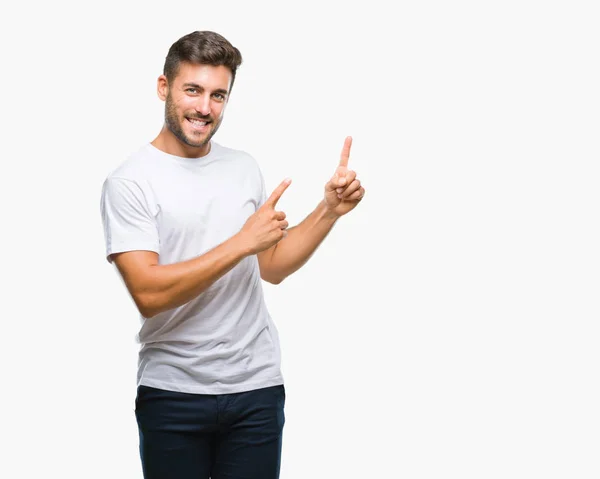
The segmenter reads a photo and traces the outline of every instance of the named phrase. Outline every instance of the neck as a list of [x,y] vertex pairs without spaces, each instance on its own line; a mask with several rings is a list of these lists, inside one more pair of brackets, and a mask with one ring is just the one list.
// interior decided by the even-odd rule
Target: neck
[[170,155],[188,158],[198,158],[207,155],[211,150],[210,142],[202,146],[194,147],[181,142],[165,125],[155,139],[150,143],[156,148]]

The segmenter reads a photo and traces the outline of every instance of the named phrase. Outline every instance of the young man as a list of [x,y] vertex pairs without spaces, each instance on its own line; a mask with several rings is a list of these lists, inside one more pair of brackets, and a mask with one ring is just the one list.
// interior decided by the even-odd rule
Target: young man
[[261,171],[253,157],[244,152],[227,148],[211,140],[222,120],[241,57],[240,51],[216,32],[192,32],[171,45],[158,84],[158,97],[166,102],[164,127],[153,141],[145,145],[107,176],[102,188],[101,207],[108,262],[114,262],[142,317],[136,407],[142,465],[145,479],[255,478],[268,479],[279,477],[285,394],[281,372],[278,334],[262,297],[261,278],[275,285],[304,265],[337,221],[359,203],[365,192],[354,172],[347,168],[351,139],[347,137],[336,172],[325,186],[324,198],[303,222],[289,230],[285,214],[277,209],[277,202],[291,182],[285,179],[267,199]]

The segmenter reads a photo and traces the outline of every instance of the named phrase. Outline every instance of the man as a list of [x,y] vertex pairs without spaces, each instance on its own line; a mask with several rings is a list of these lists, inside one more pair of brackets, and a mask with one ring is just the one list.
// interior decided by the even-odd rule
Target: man
[[324,198],[303,222],[289,230],[285,213],[276,210],[277,202],[291,182],[285,179],[267,199],[263,178],[257,162],[248,153],[224,147],[212,140],[221,123],[238,68],[242,61],[240,51],[217,33],[205,31],[187,34],[170,47],[158,85],[158,95],[165,103],[165,123],[160,133],[109,174],[103,185],[101,207],[108,262],[114,262],[142,317],[136,407],[142,465],[145,479],[255,478],[266,479],[279,477],[285,394],[281,372],[278,333],[264,302],[260,279],[277,284],[304,265],[337,221],[359,203],[365,192],[354,172],[347,168],[352,138],[346,138],[337,170],[325,187]]

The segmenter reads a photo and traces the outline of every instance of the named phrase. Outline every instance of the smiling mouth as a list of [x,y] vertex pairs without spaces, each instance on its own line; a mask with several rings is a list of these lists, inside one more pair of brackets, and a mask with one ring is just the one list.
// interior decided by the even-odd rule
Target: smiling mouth
[[199,130],[204,131],[211,122],[212,121],[203,120],[192,118],[186,118],[187,120],[194,128],[195,129]]

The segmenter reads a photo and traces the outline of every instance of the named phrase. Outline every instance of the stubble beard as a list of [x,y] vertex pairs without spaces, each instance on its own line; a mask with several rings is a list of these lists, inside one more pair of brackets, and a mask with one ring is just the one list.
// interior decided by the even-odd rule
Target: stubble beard
[[165,125],[177,139],[188,146],[196,148],[203,147],[208,144],[218,129],[221,123],[221,119],[216,122],[211,117],[200,117],[196,115],[189,117],[192,118],[212,120],[211,127],[212,127],[205,139],[201,140],[195,140],[186,135],[182,127],[182,122],[187,121],[184,117],[180,121],[176,106],[172,100],[170,93],[166,97],[165,114]]

